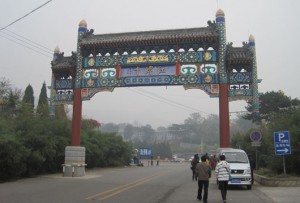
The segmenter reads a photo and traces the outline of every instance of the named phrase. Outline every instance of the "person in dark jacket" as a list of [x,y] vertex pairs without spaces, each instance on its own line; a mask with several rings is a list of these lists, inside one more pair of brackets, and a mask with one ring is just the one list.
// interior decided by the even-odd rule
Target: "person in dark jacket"
[[251,182],[253,186],[254,181],[254,177],[253,170],[257,169],[256,168],[256,163],[252,156],[249,154],[248,156],[250,164],[251,174]]
[[206,157],[205,155],[201,157],[201,162],[196,165],[196,167],[195,171],[197,175],[198,179],[198,188],[197,199],[201,201],[202,199],[202,189],[204,190],[203,197],[203,202],[206,203],[208,198],[208,191],[209,183],[209,179],[211,176],[211,169],[210,165],[206,163],[207,159],[207,155]]
[[195,154],[194,157],[191,162],[192,177],[192,181],[193,180],[197,181],[197,175],[196,177],[195,169],[198,162],[199,164],[199,155],[197,154]]

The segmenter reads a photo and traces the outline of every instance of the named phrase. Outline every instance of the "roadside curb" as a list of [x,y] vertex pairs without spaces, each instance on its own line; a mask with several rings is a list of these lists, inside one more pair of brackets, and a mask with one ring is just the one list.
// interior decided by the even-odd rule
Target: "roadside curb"
[[300,187],[300,178],[271,178],[260,175],[254,173],[254,180],[258,183],[265,186],[270,186],[279,187],[277,186],[283,187],[281,186],[290,187]]

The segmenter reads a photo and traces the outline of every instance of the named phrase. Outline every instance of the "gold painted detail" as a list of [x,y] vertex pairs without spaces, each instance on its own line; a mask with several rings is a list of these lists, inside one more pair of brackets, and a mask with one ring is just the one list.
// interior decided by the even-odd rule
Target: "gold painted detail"
[[212,58],[212,54],[209,52],[205,52],[204,57],[205,60],[208,61]]
[[169,60],[169,59],[168,55],[157,55],[143,56],[139,55],[141,56],[131,56],[127,58],[127,63],[130,64],[139,63],[156,62],[168,62]]
[[90,87],[94,85],[94,80],[90,79],[87,81],[87,85]]
[[94,58],[90,58],[88,61],[88,65],[90,66],[94,66],[95,62]]
[[212,76],[208,74],[205,74],[204,79],[204,80],[206,83],[210,83],[212,80]]

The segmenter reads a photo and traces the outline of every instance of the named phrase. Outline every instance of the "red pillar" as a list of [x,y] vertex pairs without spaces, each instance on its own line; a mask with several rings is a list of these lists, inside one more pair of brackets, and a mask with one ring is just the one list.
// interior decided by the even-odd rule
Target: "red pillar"
[[73,108],[72,129],[72,135],[71,142],[71,146],[80,146],[80,138],[81,126],[82,108],[81,92],[81,88],[74,88]]
[[223,148],[230,147],[230,129],[229,110],[228,91],[228,84],[226,83],[220,83],[219,105],[220,133],[220,147]]

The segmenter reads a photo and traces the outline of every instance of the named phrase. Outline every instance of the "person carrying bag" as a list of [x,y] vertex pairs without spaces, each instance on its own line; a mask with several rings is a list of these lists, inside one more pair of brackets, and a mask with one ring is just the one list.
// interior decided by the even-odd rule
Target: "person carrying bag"
[[220,190],[221,190],[222,202],[225,203],[226,203],[226,199],[227,193],[228,182],[230,178],[231,177],[230,172],[231,171],[230,166],[227,161],[224,160],[226,159],[225,155],[220,155],[220,161],[217,165],[215,170],[219,186]]

